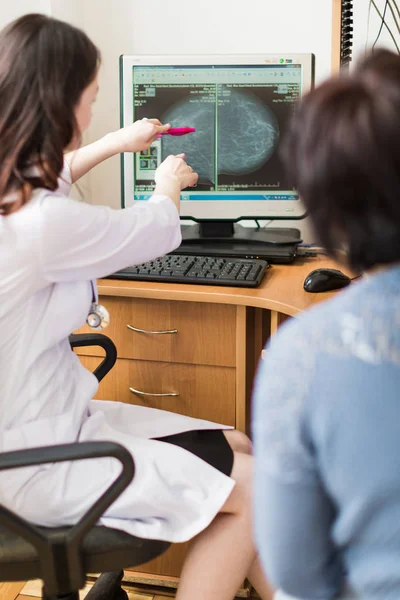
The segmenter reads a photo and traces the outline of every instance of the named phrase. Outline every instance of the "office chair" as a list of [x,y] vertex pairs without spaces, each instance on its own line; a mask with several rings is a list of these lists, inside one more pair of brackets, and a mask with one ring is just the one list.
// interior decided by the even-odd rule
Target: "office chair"
[[[95,525],[106,510],[131,482],[134,476],[134,462],[130,453],[121,445],[105,441],[67,444],[0,453],[0,471],[49,463],[106,457],[113,457],[120,461],[122,469],[118,477],[80,520],[76,525],[69,527],[45,528],[31,524],[0,504],[0,582],[25,581],[36,579],[43,579],[42,599],[47,600],[79,600],[79,589],[84,587],[87,573],[102,573],[86,597],[87,600],[127,600],[128,596],[121,586],[123,568],[136,566],[157,557],[169,547],[169,542],[140,539],[120,530]],[[93,373],[100,382],[115,364],[117,355],[114,343],[107,337],[101,334],[75,334],[70,337],[71,347],[100,346],[106,351],[106,357]]]

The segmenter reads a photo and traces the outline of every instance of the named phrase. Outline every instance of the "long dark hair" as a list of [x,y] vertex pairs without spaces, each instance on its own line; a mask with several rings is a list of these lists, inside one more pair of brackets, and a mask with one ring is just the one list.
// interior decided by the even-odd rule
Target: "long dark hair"
[[74,113],[83,91],[95,79],[100,59],[99,51],[84,32],[64,22],[39,14],[27,14],[13,22],[0,32],[0,214],[5,215],[15,212],[29,200],[33,189],[40,187],[55,191],[58,185],[57,181],[63,166],[63,152],[75,137],[80,135]]
[[386,50],[378,50],[364,59],[352,73],[328,81],[309,94],[300,105],[285,144],[284,157],[292,179],[310,214],[317,236],[332,257],[339,258],[340,247],[347,249],[348,262],[356,270],[366,270],[378,265],[400,261],[400,57]]

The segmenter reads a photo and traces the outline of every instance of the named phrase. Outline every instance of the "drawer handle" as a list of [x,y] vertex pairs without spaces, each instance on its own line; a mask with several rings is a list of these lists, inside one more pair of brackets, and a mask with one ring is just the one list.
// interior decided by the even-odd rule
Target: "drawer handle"
[[153,331],[149,330],[145,330],[134,327],[128,324],[127,327],[129,330],[141,333],[150,334],[174,334],[178,333],[178,329],[167,330]]
[[141,391],[138,390],[134,388],[130,387],[129,389],[131,393],[137,394],[141,396],[162,397],[175,397],[179,396],[179,393],[175,392],[165,393],[148,393]]

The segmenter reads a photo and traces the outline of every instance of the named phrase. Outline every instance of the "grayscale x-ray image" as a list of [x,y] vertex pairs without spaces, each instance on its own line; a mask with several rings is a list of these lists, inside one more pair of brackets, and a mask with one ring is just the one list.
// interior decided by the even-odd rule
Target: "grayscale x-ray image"
[[172,154],[185,153],[185,159],[199,175],[199,183],[215,184],[215,104],[211,102],[194,103],[189,101],[189,96],[174,104],[162,117],[162,122],[176,124],[183,126],[196,127],[196,132],[180,137],[176,137],[165,135],[162,139],[162,157]]
[[247,91],[232,90],[228,102],[219,106],[218,111],[218,174],[243,175],[257,171],[272,155],[276,150],[279,140],[279,127],[278,122],[273,112],[256,96]]
[[[278,122],[273,112],[256,96],[248,91],[225,88],[217,108],[218,112],[217,119],[218,124],[217,139],[218,157],[217,164],[218,174],[233,175],[244,175],[254,172],[267,162],[277,148],[280,135]],[[215,104],[211,102],[195,103],[187,97],[176,103],[163,114],[162,121],[196,128],[196,133],[181,137],[164,136],[162,140],[162,156],[184,152],[188,163],[199,173],[199,183],[215,183],[215,141],[214,137],[215,111]]]

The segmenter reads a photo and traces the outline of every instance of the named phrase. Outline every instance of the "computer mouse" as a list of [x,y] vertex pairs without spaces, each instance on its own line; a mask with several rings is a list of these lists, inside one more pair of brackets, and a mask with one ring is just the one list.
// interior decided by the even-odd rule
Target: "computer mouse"
[[308,274],[304,282],[304,290],[313,293],[325,292],[339,289],[348,286],[352,279],[340,271],[335,269],[321,268],[313,271]]

